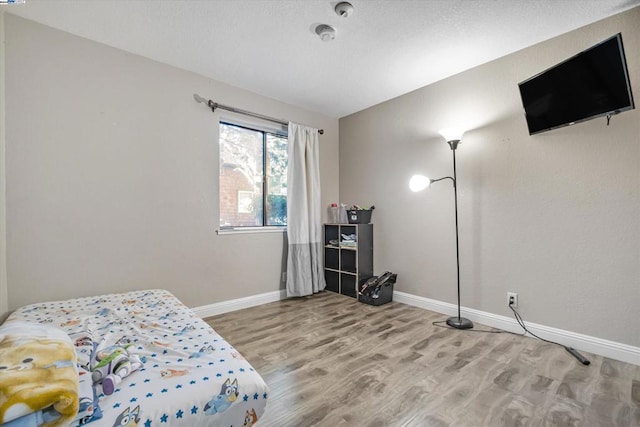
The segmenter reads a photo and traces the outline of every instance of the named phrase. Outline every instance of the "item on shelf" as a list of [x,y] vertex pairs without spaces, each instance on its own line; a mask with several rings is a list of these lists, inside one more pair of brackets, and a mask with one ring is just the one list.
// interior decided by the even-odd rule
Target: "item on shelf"
[[340,243],[340,247],[344,247],[355,248],[357,247],[357,238],[356,234],[341,234],[342,240]]
[[368,209],[364,209],[357,205],[352,205],[348,212],[348,219],[349,223],[356,224],[366,224],[371,222],[371,218],[372,212],[375,208],[375,206],[372,206]]
[[341,224],[345,224],[349,223],[348,219],[347,210],[347,205],[343,203],[340,204],[339,215],[339,223]]
[[329,208],[329,221],[330,223],[335,224],[339,223],[339,209],[337,203],[332,203]]

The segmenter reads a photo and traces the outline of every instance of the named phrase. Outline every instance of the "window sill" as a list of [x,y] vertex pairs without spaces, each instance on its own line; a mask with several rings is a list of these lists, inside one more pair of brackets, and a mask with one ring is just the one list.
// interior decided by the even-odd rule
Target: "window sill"
[[230,228],[220,229],[216,230],[218,235],[245,234],[276,233],[283,233],[287,231],[287,227],[244,227]]

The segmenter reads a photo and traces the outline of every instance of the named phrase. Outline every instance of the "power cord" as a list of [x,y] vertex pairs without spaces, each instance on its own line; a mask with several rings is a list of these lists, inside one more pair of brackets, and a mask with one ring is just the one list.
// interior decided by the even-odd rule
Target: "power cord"
[[[504,333],[511,334],[519,336],[523,336],[527,333],[524,333],[520,334],[508,331],[500,330],[494,330],[472,329],[466,329],[465,332],[472,332],[487,333],[502,334]],[[457,331],[457,328],[451,327],[447,325],[445,327],[446,321],[434,321],[433,320],[432,325],[449,329],[456,329]]]
[[578,360],[578,361],[584,365],[590,365],[590,361],[573,348],[553,341],[542,338],[530,331],[526,326],[521,316],[515,309],[511,300],[509,303],[509,307],[514,314],[514,316],[518,323],[523,329],[525,332],[540,340],[548,343],[557,345],[562,347]]
[[[571,347],[549,340],[540,337],[529,330],[526,326],[523,319],[513,306],[515,302],[511,299],[508,304],[509,307],[512,311],[516,320],[524,331],[522,334],[515,333],[510,331],[496,330],[468,329],[464,331],[467,332],[493,333],[497,334],[506,333],[518,336],[525,336],[527,333],[536,338],[544,342],[560,346],[562,347],[584,365],[590,365],[590,361],[580,354],[578,351]],[[445,326],[446,321],[434,321],[431,325],[452,329],[458,329],[449,326]]]

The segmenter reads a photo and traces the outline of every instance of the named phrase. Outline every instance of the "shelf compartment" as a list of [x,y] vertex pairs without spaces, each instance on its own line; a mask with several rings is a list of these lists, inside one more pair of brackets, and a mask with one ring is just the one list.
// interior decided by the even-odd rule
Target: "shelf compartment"
[[340,281],[340,275],[337,271],[325,270],[325,274],[326,290],[338,293],[340,288],[339,279]]
[[341,286],[340,293],[347,296],[351,297],[356,298],[357,294],[356,283],[356,276],[351,274],[341,273],[340,276]]
[[325,267],[330,269],[339,270],[340,268],[340,252],[338,248],[329,247],[325,247],[324,253],[325,259]]
[[339,226],[337,225],[332,226],[326,225],[325,224],[324,233],[324,242],[325,246],[330,244],[330,240],[339,241]]
[[356,273],[357,271],[357,252],[353,250],[340,250],[340,270],[345,272]]

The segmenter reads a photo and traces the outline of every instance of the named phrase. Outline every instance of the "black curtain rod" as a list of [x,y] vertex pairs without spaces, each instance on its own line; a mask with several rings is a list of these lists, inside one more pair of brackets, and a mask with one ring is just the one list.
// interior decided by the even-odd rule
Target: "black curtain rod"
[[[288,126],[288,122],[278,119],[244,110],[229,106],[217,103],[211,100],[208,100],[202,97],[197,94],[193,94],[194,98],[198,103],[204,103],[211,108],[212,112],[215,112],[216,109],[221,109],[236,113],[253,117],[261,119]],[[320,135],[324,135],[324,130],[319,128],[318,132]]]

